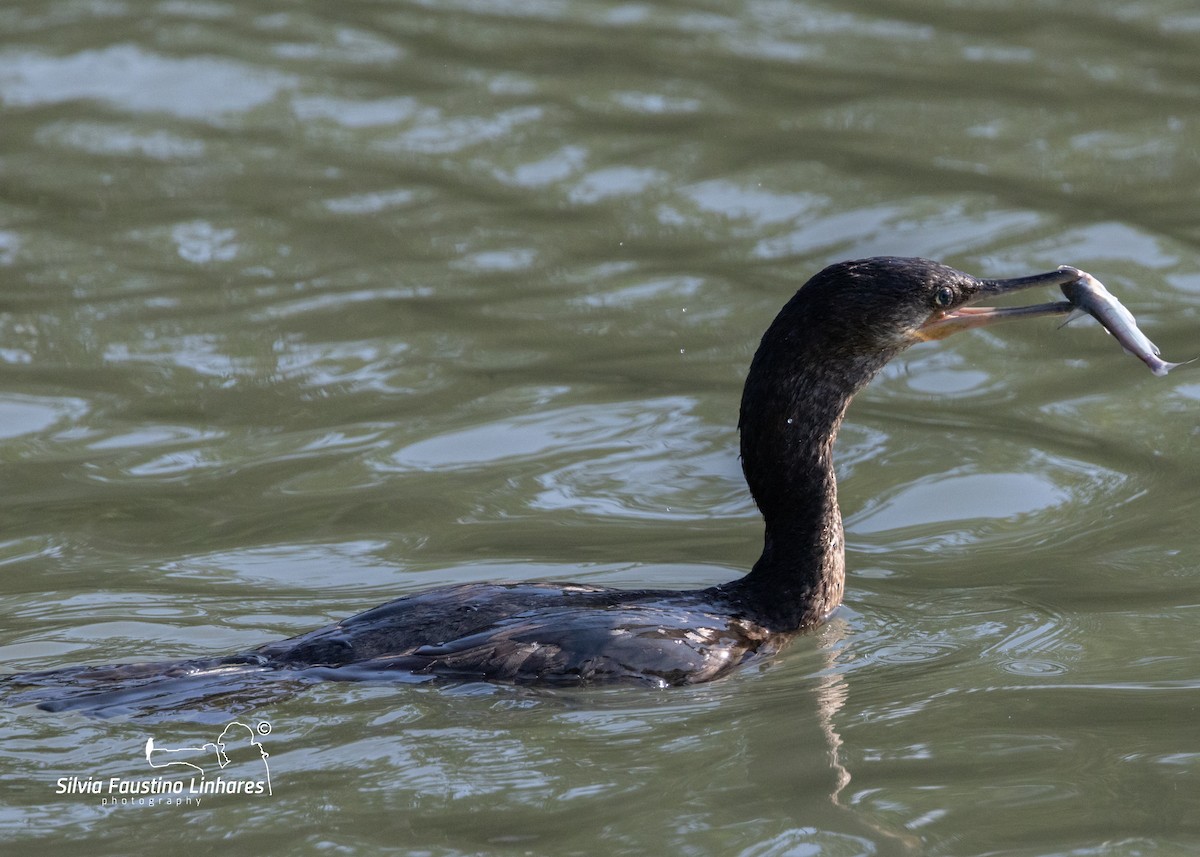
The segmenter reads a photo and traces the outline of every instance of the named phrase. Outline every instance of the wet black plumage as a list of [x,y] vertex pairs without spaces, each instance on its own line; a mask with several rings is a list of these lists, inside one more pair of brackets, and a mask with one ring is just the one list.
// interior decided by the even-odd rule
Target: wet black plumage
[[763,336],[746,378],[739,419],[743,471],[765,522],[764,550],[750,572],[738,580],[701,590],[621,590],[553,583],[466,584],[403,597],[324,628],[234,655],[175,662],[73,668],[7,677],[9,688],[25,688],[16,698],[54,709],[81,708],[103,712],[211,695],[251,677],[292,676],[324,680],[430,676],[558,685],[635,682],[661,686],[705,682],[776,651],[793,636],[822,622],[842,601],[844,586],[844,540],[832,460],[833,441],[851,398],[894,356],[911,344],[1016,314],[1033,315],[1064,311],[1063,305],[990,313],[960,309],[983,296],[1066,280],[1061,272],[1008,281],[979,280],[944,265],[920,259],[883,257],[834,264],[816,275],[785,305]]

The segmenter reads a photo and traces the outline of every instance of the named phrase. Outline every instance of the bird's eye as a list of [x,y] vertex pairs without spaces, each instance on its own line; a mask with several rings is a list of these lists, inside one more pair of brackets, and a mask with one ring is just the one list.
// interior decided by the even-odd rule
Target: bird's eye
[[948,286],[943,286],[938,289],[934,296],[934,303],[936,307],[944,309],[950,306],[954,301],[956,297],[954,290]]

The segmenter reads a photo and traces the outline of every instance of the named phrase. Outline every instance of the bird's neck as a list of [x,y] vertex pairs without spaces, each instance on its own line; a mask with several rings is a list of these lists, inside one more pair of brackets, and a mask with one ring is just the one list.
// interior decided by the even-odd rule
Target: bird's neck
[[844,540],[832,454],[837,431],[852,397],[882,366],[886,359],[859,360],[795,342],[787,351],[768,350],[765,337],[747,379],[740,416],[742,465],[750,490],[765,519],[764,551],[748,575],[728,586],[728,591],[750,617],[774,631],[789,633],[818,624],[842,602],[845,581]]

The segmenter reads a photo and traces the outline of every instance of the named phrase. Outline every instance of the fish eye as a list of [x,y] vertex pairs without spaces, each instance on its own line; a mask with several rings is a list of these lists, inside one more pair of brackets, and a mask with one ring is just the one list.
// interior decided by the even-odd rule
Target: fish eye
[[943,309],[947,308],[955,301],[956,295],[953,289],[948,286],[941,286],[934,295],[933,301],[936,307]]

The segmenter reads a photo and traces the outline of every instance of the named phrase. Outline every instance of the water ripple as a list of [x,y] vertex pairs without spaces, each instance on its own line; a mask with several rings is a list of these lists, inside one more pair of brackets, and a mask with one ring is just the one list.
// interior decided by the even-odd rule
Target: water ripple
[[223,114],[245,112],[268,102],[297,82],[294,76],[216,56],[174,58],[152,53],[134,44],[124,44],[58,57],[34,51],[0,51],[0,101],[13,107],[61,103],[79,99],[103,101],[124,110],[164,112],[191,120],[212,121]]

